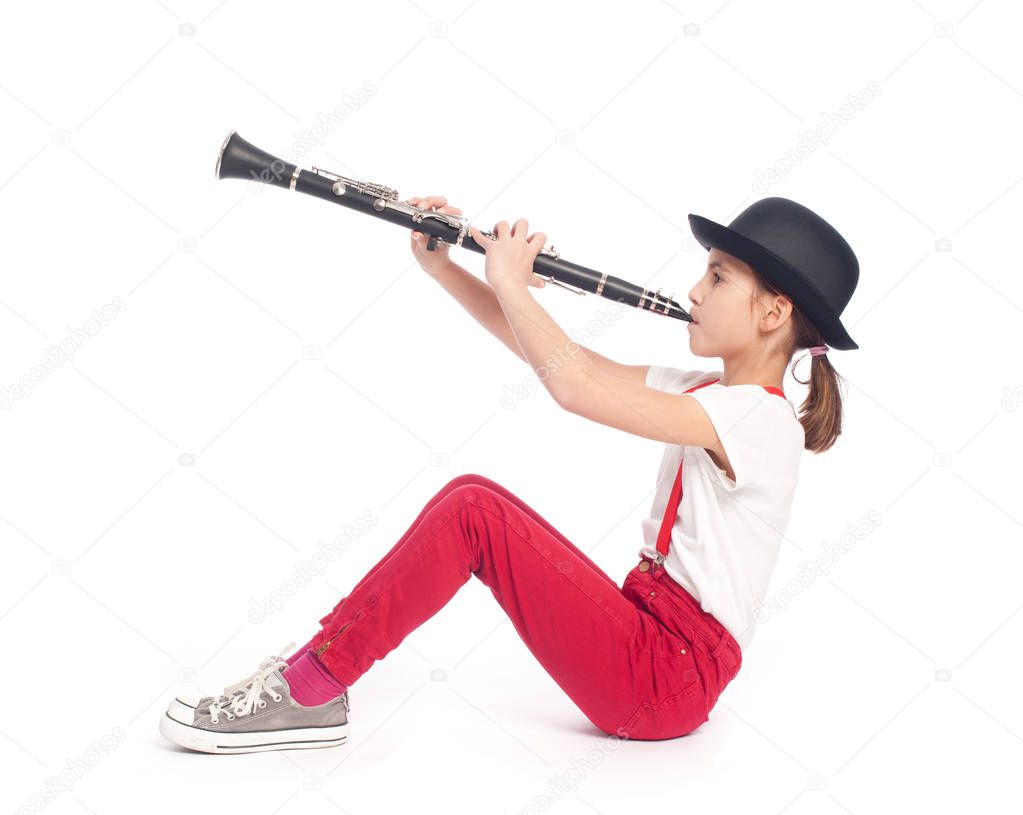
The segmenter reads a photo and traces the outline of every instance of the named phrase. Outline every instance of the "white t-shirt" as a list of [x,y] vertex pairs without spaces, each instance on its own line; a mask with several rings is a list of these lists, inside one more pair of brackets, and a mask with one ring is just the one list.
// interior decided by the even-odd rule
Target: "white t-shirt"
[[[683,454],[685,458],[681,498],[664,566],[666,574],[687,589],[706,611],[713,615],[745,650],[754,636],[754,611],[765,596],[791,512],[805,436],[791,401],[754,384],[727,386],[717,383],[700,388],[691,394],[704,407],[725,449],[735,480],[730,479],[701,446],[666,444],[659,470],[650,516],[641,521],[644,541],[640,553],[655,557],[658,533]],[[720,378],[723,372],[685,371],[663,366],[650,366],[645,385],[679,395],[694,385]]]

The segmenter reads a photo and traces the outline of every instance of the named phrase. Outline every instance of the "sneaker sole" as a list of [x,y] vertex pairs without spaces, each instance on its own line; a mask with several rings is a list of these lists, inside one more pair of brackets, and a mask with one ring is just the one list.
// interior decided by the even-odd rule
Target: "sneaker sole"
[[303,728],[247,733],[226,733],[206,730],[178,722],[165,713],[161,718],[159,728],[162,735],[172,742],[186,748],[207,753],[238,753],[290,749],[312,749],[339,746],[347,742],[349,735],[349,724],[324,727]]

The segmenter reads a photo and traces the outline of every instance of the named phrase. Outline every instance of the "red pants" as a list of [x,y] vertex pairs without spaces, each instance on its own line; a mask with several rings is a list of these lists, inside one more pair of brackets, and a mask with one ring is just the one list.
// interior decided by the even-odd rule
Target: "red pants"
[[721,691],[740,669],[742,652],[732,636],[682,587],[644,557],[628,574],[621,588],[591,560],[520,499],[496,483],[480,475],[468,474],[452,479],[426,505],[399,541],[324,618],[310,643],[327,669],[343,683],[351,686],[376,661],[383,658],[411,632],[441,609],[473,574],[488,586],[530,651],[591,722],[606,733],[634,739],[661,739],[682,736],[705,722]]

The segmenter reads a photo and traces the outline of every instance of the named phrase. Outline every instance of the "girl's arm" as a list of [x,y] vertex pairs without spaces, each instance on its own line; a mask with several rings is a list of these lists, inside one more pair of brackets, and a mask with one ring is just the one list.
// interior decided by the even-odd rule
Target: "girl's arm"
[[[431,251],[427,249],[426,235],[418,231],[412,231],[410,247],[417,262],[431,277],[436,279],[476,320],[522,360],[528,362],[506,318],[494,292],[487,282],[480,280],[450,260],[448,244],[439,244]],[[577,346],[598,368],[606,373],[635,383],[644,384],[650,366],[620,364],[593,351]],[[448,204],[444,196],[410,197],[406,202],[424,210],[433,210],[461,216],[461,210]],[[543,286],[543,282],[532,275],[529,285]]]
[[[455,298],[473,317],[476,321],[496,337],[523,361],[529,363],[514,333],[495,293],[489,284],[473,275],[451,260],[447,266],[433,275],[443,288]],[[649,365],[628,365],[616,362],[580,345],[581,350],[597,368],[611,375],[644,385]]]
[[717,431],[700,402],[690,395],[678,395],[646,386],[645,381],[631,381],[609,374],[593,362],[588,355],[577,353],[580,346],[570,338],[532,296],[525,285],[507,285],[497,290],[496,294],[513,332],[538,376],[543,368],[542,382],[554,400],[565,410],[593,421],[653,440],[679,445],[700,446],[715,454],[728,470],[729,463]]
[[564,409],[594,421],[637,435],[672,444],[704,447],[723,461],[724,450],[712,421],[698,400],[691,395],[679,396],[606,373],[569,337],[532,296],[527,285],[535,260],[546,240],[544,233],[535,233],[527,239],[528,221],[519,218],[512,228],[503,220],[495,226],[494,237],[485,236],[479,229],[471,227],[472,238],[486,250],[486,277],[525,356],[554,400]]

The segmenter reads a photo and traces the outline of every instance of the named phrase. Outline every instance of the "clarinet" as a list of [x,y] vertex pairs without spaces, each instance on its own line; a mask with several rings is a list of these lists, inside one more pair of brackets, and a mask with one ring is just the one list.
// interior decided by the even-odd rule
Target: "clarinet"
[[[236,178],[288,189],[320,198],[429,236],[426,247],[433,252],[439,243],[456,246],[485,255],[486,251],[470,235],[471,224],[466,217],[421,209],[400,200],[397,191],[383,185],[352,179],[314,166],[311,170],[305,170],[254,146],[232,131],[225,140],[218,156],[215,171],[216,179]],[[542,249],[534,261],[533,272],[542,279],[579,294],[591,293],[626,305],[690,322],[693,318],[671,296],[663,296],[660,289],[652,293],[645,288],[615,277],[560,258],[559,252],[551,245]],[[481,230],[485,236],[496,238],[492,232]]]

